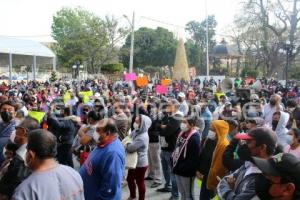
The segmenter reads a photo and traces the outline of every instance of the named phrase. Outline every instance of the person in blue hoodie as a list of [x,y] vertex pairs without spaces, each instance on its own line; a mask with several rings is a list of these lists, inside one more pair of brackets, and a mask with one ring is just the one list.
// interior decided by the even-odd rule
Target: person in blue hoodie
[[94,200],[98,199],[105,200],[120,200],[122,191],[122,182],[124,174],[125,166],[125,150],[121,142],[118,138],[117,128],[114,120],[110,118],[107,118],[100,121],[97,125],[96,130],[93,134],[93,138],[97,143],[97,147],[91,152],[89,156],[80,169],[80,174],[83,180],[84,186],[84,195],[86,200]]

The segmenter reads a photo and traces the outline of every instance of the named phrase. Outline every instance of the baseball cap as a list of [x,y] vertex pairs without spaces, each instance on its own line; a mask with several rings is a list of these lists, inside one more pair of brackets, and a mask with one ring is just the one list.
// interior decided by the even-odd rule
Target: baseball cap
[[180,97],[185,98],[185,94],[182,92],[181,91],[178,95],[178,97]]
[[252,157],[255,164],[263,173],[263,174],[280,177],[283,179],[293,183],[296,184],[296,188],[299,188],[300,184],[300,159],[293,155],[294,154],[286,153],[280,153],[268,159],[264,159],[256,157]]
[[251,130],[247,133],[240,133],[236,135],[235,136],[236,139],[243,140],[254,140],[256,141],[258,145],[265,144],[269,147],[275,150],[277,142],[277,138],[275,134],[271,129],[263,127],[260,128],[256,128]]

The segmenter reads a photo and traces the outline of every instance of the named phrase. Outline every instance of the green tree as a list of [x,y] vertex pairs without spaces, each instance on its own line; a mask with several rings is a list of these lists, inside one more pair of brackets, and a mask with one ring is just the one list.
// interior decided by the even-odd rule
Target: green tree
[[[172,32],[171,32],[166,29],[159,27],[156,29],[154,29],[143,27],[138,30],[134,32],[135,39],[134,46],[134,67],[156,66],[173,65],[174,63],[177,42],[174,37]],[[128,67],[129,63],[130,49],[130,34],[126,39],[125,43],[121,49],[120,56],[124,65],[124,66]]]
[[[187,51],[188,61],[190,64],[195,66],[199,68],[201,74],[205,73],[206,71],[206,19],[201,22],[193,21],[188,22],[186,25],[186,31],[190,34],[191,38],[187,41],[186,45]],[[213,48],[216,44],[216,42],[214,38],[215,36],[215,31],[217,24],[214,14],[207,17],[208,21],[208,51],[211,52]]]
[[55,14],[53,18],[52,31],[52,36],[57,42],[54,48],[57,55],[59,64],[64,67],[71,68],[78,60],[82,64],[86,64],[89,72],[96,73],[100,71],[103,64],[115,62],[117,55],[117,50],[116,45],[127,33],[125,29],[119,28],[116,20],[112,17],[106,17],[104,20],[90,12],[79,8],[72,9],[68,8],[63,8]]

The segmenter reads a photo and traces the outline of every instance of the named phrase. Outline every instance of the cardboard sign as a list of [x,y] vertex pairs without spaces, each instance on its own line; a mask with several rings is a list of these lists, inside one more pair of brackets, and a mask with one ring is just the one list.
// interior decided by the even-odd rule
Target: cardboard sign
[[145,76],[141,77],[138,77],[136,80],[136,84],[137,86],[143,88],[141,87],[146,87],[148,84],[148,78]]
[[126,74],[125,75],[125,81],[133,81],[137,79],[136,74],[134,73],[128,73]]
[[83,91],[79,93],[82,97],[83,95],[83,99],[84,103],[88,103],[90,100],[90,96],[93,96],[93,91]]
[[171,83],[171,79],[163,79],[162,81],[161,79],[161,84],[164,86],[169,86]]
[[167,87],[163,85],[157,85],[156,88],[156,93],[159,94],[167,94],[168,92],[168,87]]

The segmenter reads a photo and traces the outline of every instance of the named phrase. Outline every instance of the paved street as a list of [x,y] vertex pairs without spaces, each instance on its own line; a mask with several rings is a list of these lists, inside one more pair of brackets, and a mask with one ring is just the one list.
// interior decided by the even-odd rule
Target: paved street
[[[146,189],[146,200],[168,200],[170,198],[171,194],[172,193],[164,193],[156,192],[156,190],[157,188],[152,189],[151,187],[150,189],[151,181],[146,181],[147,188]],[[122,200],[127,200],[128,196],[129,198],[129,193],[128,186],[124,187],[126,188],[123,188]],[[195,200],[199,199],[200,188],[197,187],[195,183],[194,195],[195,199]],[[162,184],[161,188],[163,186]],[[160,188],[159,186],[158,188]]]

